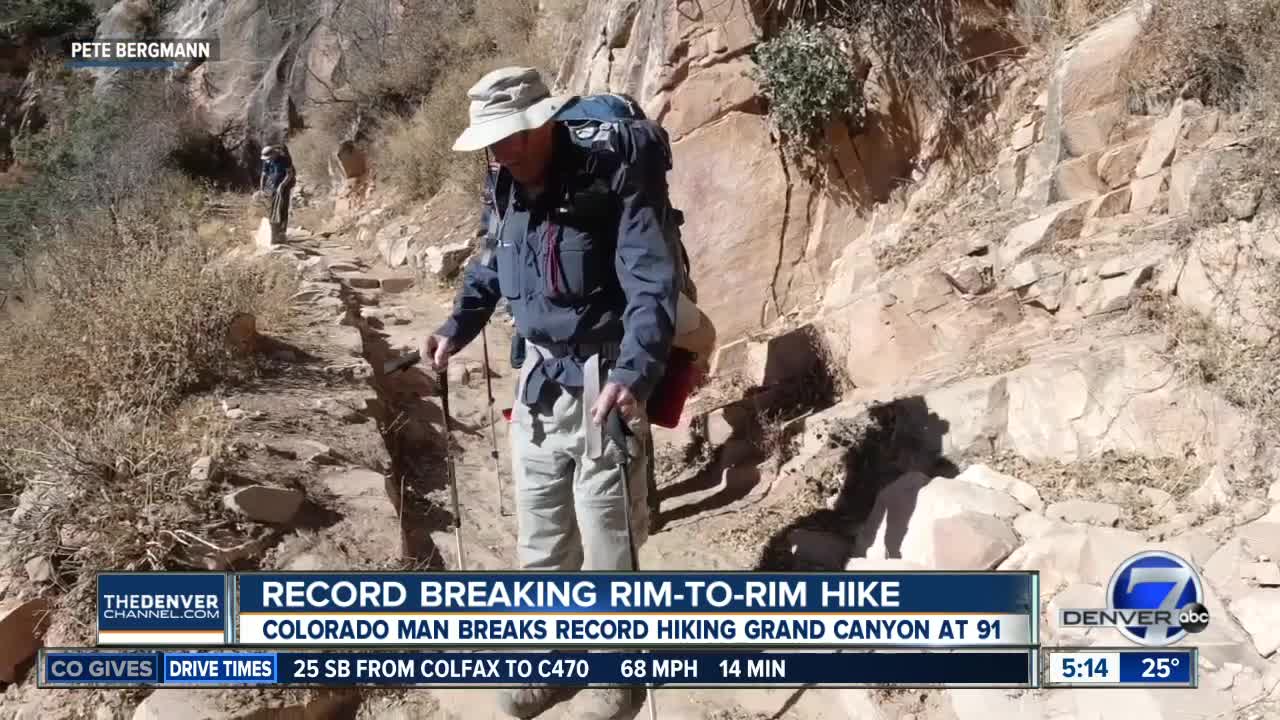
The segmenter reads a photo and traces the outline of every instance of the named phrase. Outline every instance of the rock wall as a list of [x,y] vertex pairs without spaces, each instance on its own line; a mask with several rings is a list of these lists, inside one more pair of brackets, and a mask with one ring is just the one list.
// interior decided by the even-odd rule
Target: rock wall
[[[817,176],[826,180],[811,183],[814,167],[802,171],[784,156],[766,118],[767,106],[758,89],[751,53],[773,22],[760,2],[693,3],[670,0],[590,0],[574,54],[562,64],[557,84],[570,93],[624,92],[636,98],[651,117],[663,123],[673,139],[672,199],[686,213],[685,242],[695,267],[701,304],[717,326],[721,343],[728,343],[769,326],[780,317],[812,304],[823,292],[841,252],[870,229],[871,215],[903,178],[911,178],[921,163],[934,123],[929,108],[910,107],[879,68],[871,68],[867,83],[869,114],[865,127],[856,133],[839,121],[828,128],[825,146],[819,149]],[[981,20],[966,26],[976,36],[988,33]]]
[[[259,150],[263,145],[277,143],[302,126],[302,111],[312,99],[330,97],[331,88],[339,84],[341,52],[334,34],[322,21],[334,11],[334,0],[291,4],[245,0],[182,0],[160,22],[159,35],[181,38],[217,38],[220,42],[220,59],[176,72],[173,77],[187,86],[196,112],[204,127],[235,155],[247,181],[257,172]],[[98,37],[139,37],[155,24],[149,0],[120,0],[103,15],[98,30]],[[104,70],[98,73],[105,92],[118,71]]]
[[[767,121],[749,53],[764,36],[764,13],[752,3],[682,3],[669,0],[590,0],[576,54],[563,64],[558,84],[572,93],[625,92],[638,99],[650,117],[662,122],[672,136],[676,170],[671,174],[673,201],[686,212],[685,241],[693,262],[702,306],[716,324],[721,342],[729,342],[769,325],[780,316],[810,303],[826,281],[829,266],[840,249],[859,233],[872,203],[888,194],[883,179],[909,175],[917,143],[884,143],[900,119],[891,115],[885,105],[874,110],[867,134],[853,138],[843,126],[831,129],[831,161],[841,170],[840,183],[829,190],[815,190],[782,155]],[[862,158],[874,158],[875,167],[864,166]]]

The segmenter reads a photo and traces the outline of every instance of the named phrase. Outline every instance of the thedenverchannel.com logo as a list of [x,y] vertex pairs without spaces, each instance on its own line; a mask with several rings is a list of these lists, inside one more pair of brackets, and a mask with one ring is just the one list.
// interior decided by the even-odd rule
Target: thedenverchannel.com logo
[[1177,555],[1162,551],[1147,551],[1132,556],[1120,564],[1110,581],[1106,596],[1108,605],[1107,609],[1062,609],[1059,614],[1060,626],[1082,628],[1114,628],[1131,641],[1139,645],[1157,647],[1173,644],[1192,634],[1204,631],[1209,623],[1209,613],[1204,604],[1205,592],[1200,576],[1190,564]]

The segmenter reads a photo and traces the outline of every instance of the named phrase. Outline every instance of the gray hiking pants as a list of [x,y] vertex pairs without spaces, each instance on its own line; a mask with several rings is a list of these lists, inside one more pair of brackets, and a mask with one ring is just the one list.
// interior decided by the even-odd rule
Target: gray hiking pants
[[[523,570],[571,570],[632,571],[624,508],[622,456],[616,444],[605,438],[599,458],[590,457],[587,441],[590,405],[600,389],[577,390],[561,389],[551,409],[535,412],[519,400],[531,369],[536,367],[531,347],[529,360],[523,365],[509,426],[517,509],[519,562]],[[648,508],[646,500],[647,444],[652,442],[647,422],[631,429],[628,467],[631,498],[631,533],[637,552],[648,536]]]

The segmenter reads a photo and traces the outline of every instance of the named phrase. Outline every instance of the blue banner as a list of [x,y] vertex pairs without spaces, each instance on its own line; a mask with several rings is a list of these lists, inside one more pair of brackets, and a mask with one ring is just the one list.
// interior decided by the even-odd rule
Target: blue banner
[[1032,687],[1036,657],[1034,650],[927,652],[632,652],[380,652],[244,653],[65,651],[41,650],[39,681],[40,688],[97,686],[218,687],[266,686],[513,687],[534,683],[565,686],[750,687],[858,687],[875,686],[918,687]]
[[233,641],[232,605],[229,596],[233,576],[222,573],[149,572],[145,573],[100,573],[97,579],[97,641],[99,645],[222,645]]
[[1193,649],[1179,651],[1154,651],[1126,652],[1121,655],[1120,660],[1119,683],[1127,685],[1158,685],[1193,686],[1193,680],[1198,662]]
[[745,613],[811,614],[815,613],[996,614],[1030,615],[1039,609],[1036,573],[970,573],[910,572],[888,573],[609,573],[491,572],[485,573],[256,573],[238,575],[239,612],[279,615],[298,613],[568,613]]

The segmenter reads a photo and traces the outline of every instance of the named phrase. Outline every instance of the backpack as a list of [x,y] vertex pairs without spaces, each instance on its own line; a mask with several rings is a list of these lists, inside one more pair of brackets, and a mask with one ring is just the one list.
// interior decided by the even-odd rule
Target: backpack
[[[673,158],[668,135],[660,125],[648,119],[634,99],[627,95],[607,93],[576,97],[568,103],[551,119],[565,124],[573,135],[579,138],[590,138],[599,127],[610,122],[630,128],[632,132],[645,132],[660,139],[665,157],[665,171],[670,172],[673,168]],[[664,233],[670,249],[678,251],[682,266],[680,289],[691,301],[697,303],[696,288],[691,277],[691,263],[682,239],[683,212],[671,205],[668,198],[666,208],[662,209]],[[509,188],[510,176],[497,170],[497,166],[491,162],[486,177],[486,200],[495,211],[495,217],[502,212],[501,206]]]

